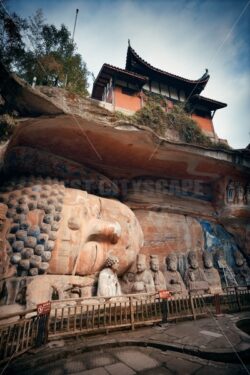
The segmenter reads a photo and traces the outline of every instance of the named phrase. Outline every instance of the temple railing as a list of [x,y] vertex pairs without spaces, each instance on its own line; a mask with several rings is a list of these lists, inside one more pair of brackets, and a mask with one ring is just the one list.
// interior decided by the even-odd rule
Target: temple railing
[[[27,311],[16,314],[10,314],[1,319],[0,320],[0,325],[2,320],[4,320],[4,324],[0,326],[0,364],[15,357],[36,346],[39,344],[39,339],[40,335],[38,331],[39,325],[41,321],[41,317],[37,315],[36,309]],[[17,321],[8,323],[6,321],[14,318],[18,319]],[[43,337],[43,332],[41,332],[41,333]]]
[[[226,289],[223,294],[211,295],[188,295],[182,298],[174,297],[163,299],[157,293],[128,295],[121,297],[99,297],[71,299],[56,301],[51,301],[51,310],[48,316],[38,316],[35,309],[17,314],[13,314],[0,318],[0,364],[4,361],[9,360],[33,347],[42,345],[49,339],[93,333],[109,332],[110,330],[127,328],[133,330],[137,327],[153,324],[188,319],[196,319],[200,317],[223,313],[229,313],[250,310],[250,288],[235,287]],[[7,322],[15,317],[20,319],[11,323]]]

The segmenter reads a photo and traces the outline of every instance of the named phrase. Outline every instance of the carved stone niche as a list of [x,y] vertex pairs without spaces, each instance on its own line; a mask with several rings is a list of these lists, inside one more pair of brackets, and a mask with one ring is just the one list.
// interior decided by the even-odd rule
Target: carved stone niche
[[234,181],[230,180],[228,183],[227,187],[226,188],[226,202],[229,204],[233,204],[235,202],[236,194],[236,189]]
[[236,185],[236,203],[240,205],[243,205],[245,202],[245,193],[243,185],[239,182]]
[[[141,228],[133,212],[125,205],[117,201],[98,197],[76,189],[65,188],[63,183],[50,178],[42,178],[30,177],[13,179],[1,187],[0,196],[1,207],[5,206],[5,210],[1,217],[1,225],[2,229],[1,236],[7,256],[7,262],[12,270],[14,269],[13,277],[27,278],[27,305],[31,306],[44,300],[45,296],[63,297],[67,295],[85,296],[84,287],[85,283],[84,278],[91,276],[92,285],[87,281],[88,294],[94,295],[96,291],[97,280],[95,276],[103,267],[110,253],[120,260],[118,275],[122,274],[131,266],[143,244],[143,236]],[[0,276],[0,281],[6,285],[8,278],[8,284],[13,286],[19,284],[10,282],[9,268],[5,267]],[[60,279],[60,275],[64,275],[62,284],[53,285],[55,279]],[[75,280],[71,277],[80,277],[83,281]],[[16,295],[10,291],[10,295]],[[68,287],[66,280],[68,276]]]

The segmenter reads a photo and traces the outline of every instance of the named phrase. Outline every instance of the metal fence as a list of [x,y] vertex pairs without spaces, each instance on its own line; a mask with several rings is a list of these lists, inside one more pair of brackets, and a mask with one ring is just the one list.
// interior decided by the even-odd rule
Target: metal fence
[[[103,298],[95,297],[91,298],[73,299],[61,301],[51,301],[52,307],[49,315],[45,316],[39,316],[35,314],[36,310],[27,311],[19,316],[19,320],[14,323],[0,325],[0,363],[10,359],[20,354],[33,347],[42,345],[49,339],[81,334],[108,332],[114,329],[128,328],[133,330],[138,326],[142,326],[155,323],[184,319],[194,319],[212,314],[229,313],[239,311],[250,310],[250,289],[238,287],[239,288],[228,288],[222,295],[190,295],[180,298],[176,297],[172,297],[168,299],[161,299],[158,293],[152,294],[137,294],[116,298]],[[13,314],[3,318],[6,320],[14,317]],[[36,315],[29,318],[31,312]]]

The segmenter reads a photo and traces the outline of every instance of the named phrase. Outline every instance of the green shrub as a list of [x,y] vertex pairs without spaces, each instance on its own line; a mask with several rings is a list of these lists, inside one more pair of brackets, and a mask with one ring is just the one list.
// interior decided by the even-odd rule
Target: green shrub
[[192,143],[201,145],[210,146],[212,143],[209,137],[206,136],[198,126],[196,122],[189,116],[182,105],[175,105],[171,111],[171,112],[166,113],[167,122],[170,129],[174,129],[178,131],[181,140],[187,143]]
[[120,112],[115,112],[115,119],[121,120],[125,120],[137,125],[142,125],[150,128],[159,135],[164,137],[167,129],[174,130],[179,134],[179,140],[187,143],[226,150],[232,149],[228,145],[222,142],[212,142],[210,138],[204,134],[195,121],[190,117],[183,104],[175,104],[169,112],[166,111],[166,100],[162,95],[144,91],[145,104],[143,108],[138,111],[132,116],[127,116]]
[[131,116],[125,114],[119,111],[115,111],[114,114],[114,118],[116,122],[117,120],[124,121],[129,121],[130,123],[131,119]]
[[149,127],[157,133],[162,136],[164,136],[166,124],[166,116],[162,108],[159,104],[154,102],[150,99],[145,106],[140,110],[135,113],[132,118],[132,121],[139,125],[147,126]]

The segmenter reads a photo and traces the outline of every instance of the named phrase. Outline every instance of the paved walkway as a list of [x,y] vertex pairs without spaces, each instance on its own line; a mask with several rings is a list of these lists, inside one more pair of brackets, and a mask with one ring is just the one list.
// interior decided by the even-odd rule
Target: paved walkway
[[237,328],[235,323],[241,319],[250,319],[250,313],[239,313],[237,314],[220,316],[216,318],[207,318],[194,321],[187,321],[143,328],[138,328],[134,331],[128,331],[112,332],[107,335],[82,336],[64,340],[53,341],[38,350],[27,353],[13,361],[5,368],[4,374],[37,375],[61,375],[65,374],[92,375],[127,375],[140,374],[149,375],[178,374],[182,375],[186,374],[205,375],[214,374],[218,375],[225,374],[231,375],[242,374],[250,374],[250,337]]

